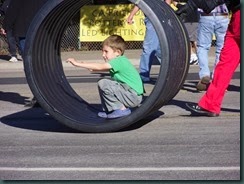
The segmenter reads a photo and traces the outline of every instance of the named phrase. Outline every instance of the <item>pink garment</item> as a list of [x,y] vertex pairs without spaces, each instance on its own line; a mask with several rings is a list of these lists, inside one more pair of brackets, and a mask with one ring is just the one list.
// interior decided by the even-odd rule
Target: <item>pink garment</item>
[[230,23],[227,30],[223,47],[221,52],[220,55],[219,61],[215,69],[213,79],[211,83],[206,92],[200,100],[198,104],[201,107],[211,112],[220,114],[221,106],[225,93],[225,92],[229,84],[236,69],[240,63],[240,10],[239,10],[235,12],[234,12],[231,18]]

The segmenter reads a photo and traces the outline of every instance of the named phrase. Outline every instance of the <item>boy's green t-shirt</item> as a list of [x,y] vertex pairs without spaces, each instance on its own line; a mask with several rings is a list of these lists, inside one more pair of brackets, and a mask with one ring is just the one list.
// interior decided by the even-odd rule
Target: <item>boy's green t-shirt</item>
[[109,61],[109,63],[111,66],[110,72],[111,78],[118,82],[127,84],[129,86],[136,91],[138,95],[142,95],[144,92],[144,90],[143,83],[139,74],[137,70],[127,57],[123,56],[119,56]]

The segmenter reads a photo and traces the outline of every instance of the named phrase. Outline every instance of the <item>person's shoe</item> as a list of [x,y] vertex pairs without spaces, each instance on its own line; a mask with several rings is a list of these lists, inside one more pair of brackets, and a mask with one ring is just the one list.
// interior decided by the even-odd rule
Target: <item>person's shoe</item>
[[198,59],[197,58],[195,59],[191,59],[189,64],[192,65],[198,65]]
[[198,65],[199,63],[198,64],[198,59],[196,60],[194,60],[190,62],[190,65]]
[[107,118],[107,113],[105,112],[100,112],[99,111],[98,116],[102,118]]
[[18,59],[16,57],[12,56],[10,60],[9,58],[9,62],[18,62]]
[[144,84],[145,83],[150,82],[150,80],[151,82],[150,77],[141,76],[141,78]]
[[220,115],[219,114],[211,112],[202,108],[196,104],[190,103],[186,103],[186,106],[192,111],[198,114],[199,115],[212,117],[216,117]]
[[206,91],[209,85],[210,81],[210,77],[208,76],[204,76],[198,83],[196,86],[196,89],[199,91]]
[[150,82],[150,78],[145,78],[141,81],[145,82],[143,83]]
[[190,60],[189,64],[192,65],[198,65],[198,59],[196,55],[197,54],[192,54]]
[[25,106],[26,107],[30,107],[35,108],[36,107],[40,107],[40,105],[37,101],[36,98],[33,98],[31,101],[26,103]]
[[111,113],[107,115],[107,118],[111,119],[116,118],[117,118],[129,115],[130,113],[131,115],[131,110],[128,108],[124,109],[126,110],[119,110],[121,109],[115,110]]

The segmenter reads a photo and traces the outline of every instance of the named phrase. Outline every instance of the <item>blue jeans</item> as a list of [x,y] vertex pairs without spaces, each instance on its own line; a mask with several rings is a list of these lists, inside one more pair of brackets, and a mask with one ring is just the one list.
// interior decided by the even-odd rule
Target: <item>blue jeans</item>
[[26,38],[24,37],[19,37],[19,45],[21,52],[22,57],[24,52],[25,42]]
[[145,20],[144,20],[146,28],[145,37],[143,43],[143,49],[142,54],[140,60],[140,74],[143,81],[145,81],[149,80],[150,73],[151,67],[153,60],[157,58],[159,61],[160,63],[161,54],[159,42],[158,37],[155,30],[153,26],[147,17],[145,17]]
[[210,78],[210,72],[208,60],[208,53],[211,46],[213,34],[215,34],[216,38],[216,53],[215,62],[215,66],[219,60],[219,56],[222,48],[223,46],[225,36],[229,22],[229,18],[226,16],[201,16],[199,22],[198,27],[197,48],[197,53],[200,70],[199,73],[200,80],[201,79],[205,76],[209,76]]

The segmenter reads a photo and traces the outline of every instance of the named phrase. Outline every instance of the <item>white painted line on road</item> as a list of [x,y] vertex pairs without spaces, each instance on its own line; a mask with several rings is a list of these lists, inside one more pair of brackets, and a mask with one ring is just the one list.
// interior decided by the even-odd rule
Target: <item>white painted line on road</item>
[[98,172],[104,171],[119,172],[123,172],[130,171],[141,172],[156,171],[154,172],[161,171],[240,171],[240,167],[170,167],[160,168],[154,167],[134,168],[122,168],[106,167],[102,168],[90,167],[79,167],[55,168],[47,168],[43,167],[37,168],[38,167],[27,168],[7,167],[0,167],[0,171],[32,171],[30,172],[37,171],[79,171]]

